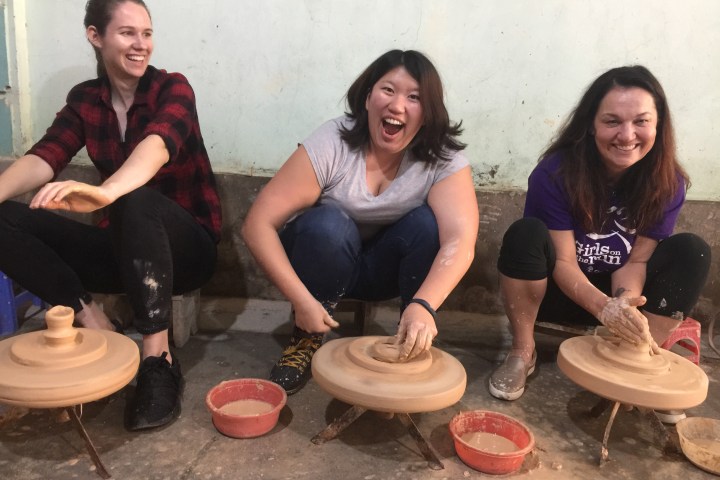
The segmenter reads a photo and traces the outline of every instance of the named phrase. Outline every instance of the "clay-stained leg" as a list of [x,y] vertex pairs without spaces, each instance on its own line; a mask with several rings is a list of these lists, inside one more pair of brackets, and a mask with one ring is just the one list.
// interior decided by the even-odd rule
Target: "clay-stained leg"
[[112,478],[105,468],[92,442],[82,424],[75,410],[75,407],[67,407],[65,410],[67,411],[68,415],[85,442],[89,454],[94,464],[95,464],[97,473],[104,479]]
[[417,444],[424,457],[428,462],[428,467],[434,470],[439,470],[444,469],[444,465],[440,460],[436,452],[423,436],[411,418],[408,413],[398,413],[397,417],[406,428]]
[[366,410],[365,408],[358,406],[353,406],[342,415],[334,420],[330,425],[311,439],[312,443],[317,444],[322,444],[337,437],[341,432],[361,416]]

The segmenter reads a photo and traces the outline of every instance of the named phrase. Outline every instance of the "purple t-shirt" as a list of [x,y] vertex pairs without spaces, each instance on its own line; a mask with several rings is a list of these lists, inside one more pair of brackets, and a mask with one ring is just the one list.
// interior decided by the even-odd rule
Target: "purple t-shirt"
[[[636,230],[625,227],[626,222],[625,209],[615,196],[611,194],[608,220],[601,232],[586,232],[572,216],[572,210],[567,192],[558,171],[561,163],[562,153],[555,153],[544,159],[537,165],[529,177],[524,216],[537,218],[543,221],[549,230],[572,230],[575,236],[577,260],[581,270],[585,273],[613,272],[626,263],[636,237]],[[668,204],[661,220],[642,235],[657,240],[669,237],[672,233],[680,210],[685,198],[684,180],[678,175],[679,187],[675,196]]]

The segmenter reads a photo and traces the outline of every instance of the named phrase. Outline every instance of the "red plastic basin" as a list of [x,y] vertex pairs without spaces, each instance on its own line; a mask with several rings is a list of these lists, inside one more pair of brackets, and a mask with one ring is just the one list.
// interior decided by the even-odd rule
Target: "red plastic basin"
[[[535,446],[534,435],[522,422],[503,414],[490,411],[476,410],[457,413],[448,425],[458,455],[463,462],[472,468],[485,473],[496,474],[506,474],[516,471],[521,467],[525,457]],[[510,440],[518,447],[516,451],[496,453],[483,450],[464,441],[461,437],[466,434],[474,432],[484,432],[498,435]]]
[[[246,378],[221,382],[210,390],[206,396],[206,405],[212,415],[212,421],[218,431],[230,437],[237,438],[247,438],[258,437],[272,430],[277,423],[279,415],[287,400],[287,394],[283,388],[272,382],[262,379]],[[258,400],[266,402],[273,406],[272,410],[265,413],[244,415],[230,414],[219,410],[225,405],[236,400]]]

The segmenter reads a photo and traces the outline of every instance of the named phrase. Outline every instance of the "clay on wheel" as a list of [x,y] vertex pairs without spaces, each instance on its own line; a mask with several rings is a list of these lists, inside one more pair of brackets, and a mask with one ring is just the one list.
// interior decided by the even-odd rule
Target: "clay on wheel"
[[29,333],[9,338],[0,342],[0,403],[37,408],[66,407],[100,399],[117,391],[129,383],[137,371],[139,363],[139,349],[133,340],[114,332],[72,327],[74,312],[70,307],[58,306],[49,309],[46,315],[47,330]]
[[401,354],[401,350],[400,345],[395,344],[393,340],[396,337],[388,337],[385,339],[381,339],[377,341],[369,348],[372,358],[380,361],[390,363],[402,363],[400,358]]
[[377,359],[376,345],[389,342],[388,337],[369,336],[337,339],[326,343],[315,353],[312,363],[313,376],[322,389],[339,400],[376,411],[396,413],[411,413],[435,411],[452,405],[461,399],[466,387],[466,373],[461,363],[452,356],[434,347],[418,357],[403,363],[392,363]]
[[558,366],[572,381],[584,388],[602,397],[615,401],[646,408],[668,410],[692,408],[702,403],[706,399],[708,388],[708,378],[704,371],[694,364],[681,356],[667,350],[661,349],[658,355],[649,355],[647,346],[636,347],[623,341],[595,336],[583,336],[567,339],[561,344],[558,355]]

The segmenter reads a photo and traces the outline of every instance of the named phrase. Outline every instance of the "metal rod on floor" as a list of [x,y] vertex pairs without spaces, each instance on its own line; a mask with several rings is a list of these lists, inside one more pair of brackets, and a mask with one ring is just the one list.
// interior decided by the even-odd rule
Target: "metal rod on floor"
[[112,478],[105,468],[99,456],[80,419],[75,411],[75,407],[71,406],[72,407],[66,407],[65,409],[74,425],[85,442],[87,450],[94,464],[95,464],[97,473],[104,479]]
[[342,415],[334,420],[333,422],[322,431],[316,435],[310,441],[315,444],[322,444],[337,437],[341,432],[361,416],[368,409],[358,406],[353,406]]
[[405,413],[398,413],[397,417],[406,428],[417,444],[424,457],[428,462],[429,469],[440,470],[444,469],[444,465],[438,457],[437,453],[427,441],[418,429],[409,414]]

